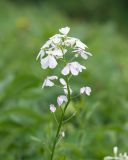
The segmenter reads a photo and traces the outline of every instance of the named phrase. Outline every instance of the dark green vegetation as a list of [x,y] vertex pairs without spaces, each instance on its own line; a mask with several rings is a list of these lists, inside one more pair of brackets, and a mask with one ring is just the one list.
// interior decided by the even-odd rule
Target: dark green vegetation
[[45,143],[51,144],[55,131],[55,123],[52,115],[49,111],[49,104],[55,102],[58,94],[58,88],[41,90],[41,87],[43,80],[47,74],[54,74],[52,70],[43,71],[40,67],[40,63],[35,60],[41,46],[48,38],[57,32],[59,28],[63,27],[68,25],[71,29],[70,35],[79,38],[89,46],[89,51],[94,55],[88,61],[84,61],[87,71],[83,74],[79,76],[78,80],[74,80],[72,86],[77,91],[82,84],[86,84],[92,87],[92,95],[89,97],[83,96],[78,98],[70,104],[67,114],[67,117],[76,110],[78,114],[65,126],[66,134],[65,140],[59,144],[56,153],[56,160],[65,160],[64,155],[66,155],[66,160],[101,160],[106,155],[111,153],[112,147],[116,145],[120,147],[120,151],[128,151],[128,73],[128,60],[127,56],[128,52],[128,41],[126,37],[119,32],[117,23],[109,22],[100,24],[91,22],[92,23],[86,23],[83,21],[69,19],[61,12],[47,5],[40,6],[30,5],[32,4],[20,5],[1,1],[0,10],[0,160],[48,160],[48,152]]

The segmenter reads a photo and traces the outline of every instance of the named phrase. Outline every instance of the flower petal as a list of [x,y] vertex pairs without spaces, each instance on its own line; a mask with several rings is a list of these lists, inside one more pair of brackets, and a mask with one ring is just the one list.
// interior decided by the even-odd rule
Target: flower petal
[[82,65],[80,65],[81,69],[80,73],[81,71],[82,73],[82,69],[86,69],[86,67]]
[[85,44],[78,39],[76,41],[76,47],[83,49],[88,48]]
[[80,89],[80,93],[83,94],[85,90],[85,87],[83,87]]
[[64,95],[61,96],[64,102],[67,102],[68,100],[66,96]]
[[50,87],[54,86],[54,83],[48,79],[45,79],[44,83],[43,83],[42,87],[43,89],[46,85],[46,87]]
[[66,81],[62,78],[59,79],[59,80],[62,85],[66,86]]
[[38,60],[39,56],[41,60],[43,56],[44,57],[45,54],[44,49],[43,51],[42,48],[37,56],[36,60]]
[[57,80],[59,78],[56,76],[52,76],[48,77],[50,80]]
[[66,65],[61,72],[63,75],[68,75],[69,73],[69,67],[70,66]]
[[50,80],[55,80],[59,78],[56,76],[51,76],[47,77],[44,81],[44,82],[42,86],[43,89],[45,86],[50,87],[54,86],[54,83]]
[[88,55],[83,52],[80,54],[83,59],[88,59]]
[[91,56],[93,55],[89,52],[84,51],[86,52],[84,53],[90,56]]
[[67,102],[68,100],[66,96],[64,95],[60,95],[62,96],[58,96],[57,101],[57,102],[60,107],[63,103],[63,102]]
[[56,110],[56,107],[52,104],[50,106],[50,110],[53,114]]
[[59,29],[60,33],[65,34],[63,35],[69,34],[67,33],[71,30],[70,29],[69,27],[67,27]]
[[63,55],[63,53],[61,49],[57,49],[56,47],[55,51],[54,49],[52,55],[60,57],[64,56]]
[[63,99],[60,95],[57,99],[57,102],[59,106],[61,106],[63,102]]
[[65,131],[61,132],[62,139],[63,138],[65,137],[65,132],[63,132]]
[[91,90],[91,88],[87,86],[88,87],[83,87],[80,89],[80,93],[83,94],[84,93],[88,95],[89,96],[90,96]]
[[44,69],[48,68],[49,64],[49,56],[46,57],[42,59],[41,60],[41,67]]
[[74,74],[74,76],[78,75],[79,72],[75,65],[72,64],[70,67],[70,70],[73,76]]
[[49,55],[49,68],[53,69],[54,68],[56,67],[58,63],[57,62],[55,58],[54,57],[54,56]]

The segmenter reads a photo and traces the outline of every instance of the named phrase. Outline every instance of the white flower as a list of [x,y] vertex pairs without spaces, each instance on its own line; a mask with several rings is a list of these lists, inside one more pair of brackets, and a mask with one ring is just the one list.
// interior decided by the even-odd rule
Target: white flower
[[71,71],[71,74],[75,76],[79,74],[79,72],[82,72],[82,69],[86,69],[87,68],[81,65],[77,62],[72,62],[70,63],[69,63],[65,66],[61,72],[63,75],[68,75]]
[[65,101],[65,104],[68,100],[66,96],[64,95],[60,95],[62,96],[58,96],[57,101],[58,105],[61,106]]
[[73,37],[67,37],[67,38],[64,42],[65,45],[67,46],[71,46],[71,48],[74,44],[75,45],[77,39]]
[[[78,53],[83,59],[88,59],[88,56],[92,56],[93,55],[89,52],[87,52],[82,49],[77,49],[72,52]],[[76,54],[76,56],[77,56],[77,55]]]
[[42,59],[41,60],[41,65],[43,69],[49,68],[48,67],[52,69],[56,67],[58,63],[57,62],[54,56],[52,55],[48,55],[48,56]]
[[65,35],[58,34],[55,34],[54,36],[49,39],[52,40],[53,43],[58,44],[61,42],[61,38]]
[[54,83],[51,81],[56,80],[59,78],[56,76],[50,76],[45,79],[43,84],[42,87],[43,89],[46,85],[46,87],[50,87],[54,86]]
[[50,110],[53,114],[56,110],[56,106],[55,108],[54,104],[50,104]]
[[53,50],[46,51],[46,54],[51,55],[57,58],[62,58],[63,57],[63,53],[61,49],[57,48],[56,48]]
[[76,41],[76,47],[79,48],[83,49],[88,48],[85,44],[78,39]]
[[81,43],[80,39],[72,37],[67,37],[65,41],[64,42],[66,46],[70,46],[73,47],[74,45],[74,49],[80,49],[85,50],[85,48],[88,48],[87,45],[85,45],[82,41]]
[[62,138],[66,137],[65,136],[65,132],[63,130],[61,133]]
[[57,44],[59,43],[61,39],[58,37],[54,37],[53,41],[56,45]]
[[36,60],[38,60],[39,56],[41,60],[43,58],[45,54],[44,50],[41,49],[38,55],[37,56]]
[[59,29],[60,33],[65,34],[63,35],[67,35],[70,30],[70,28],[68,27],[63,28]]
[[[66,81],[62,78],[59,79],[59,80],[62,85],[63,85],[64,93],[67,94],[68,94],[68,91]],[[70,94],[72,94],[72,92],[71,88],[69,88],[70,90]]]
[[56,48],[54,51],[53,55],[57,56],[58,58],[62,58],[63,57],[63,53],[61,49]]
[[53,37],[52,41],[54,41],[52,42],[56,44],[60,43],[61,39],[60,37]]
[[88,95],[89,96],[90,96],[91,90],[91,88],[87,86],[88,87],[83,87],[80,89],[80,93],[83,94],[84,93]]

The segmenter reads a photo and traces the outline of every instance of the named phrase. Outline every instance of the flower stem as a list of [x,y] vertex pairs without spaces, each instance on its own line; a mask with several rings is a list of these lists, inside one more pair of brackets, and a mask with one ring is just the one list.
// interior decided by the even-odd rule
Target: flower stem
[[53,144],[51,155],[51,159],[49,160],[53,160],[54,155],[57,142],[58,142],[60,132],[63,122],[66,110],[70,102],[70,96],[71,98],[70,91],[70,90],[68,82],[68,77],[66,83],[67,83],[68,97],[68,101],[65,105],[63,112],[62,112],[60,121],[58,127],[55,138]]

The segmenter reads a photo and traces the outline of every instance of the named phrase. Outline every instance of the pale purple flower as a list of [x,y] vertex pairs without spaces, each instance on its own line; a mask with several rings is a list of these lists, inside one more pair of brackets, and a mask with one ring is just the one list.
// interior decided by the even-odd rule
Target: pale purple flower
[[89,96],[90,96],[91,90],[91,88],[87,86],[86,87],[82,87],[80,90],[80,93],[83,94],[85,93],[86,94]]
[[51,68],[52,69],[56,67],[58,63],[57,62],[54,56],[52,55],[48,55],[48,56],[42,59],[41,60],[41,67],[44,69]]
[[44,81],[43,85],[42,86],[43,89],[46,85],[46,87],[50,87],[54,86],[54,83],[51,81],[56,80],[59,78],[56,76],[48,76]]
[[69,63],[65,66],[61,72],[63,75],[68,75],[70,73],[75,76],[79,74],[80,71],[81,73],[83,69],[87,69],[85,68],[87,67],[83,66],[77,62],[72,62],[70,63]]
[[67,103],[68,100],[66,96],[64,95],[60,95],[62,96],[58,96],[57,101],[57,102],[60,107],[63,103]]
[[50,110],[53,114],[56,110],[56,106],[55,108],[54,104],[50,104]]
[[67,35],[70,30],[70,28],[68,27],[63,28],[59,29],[60,33],[65,34],[63,35]]

